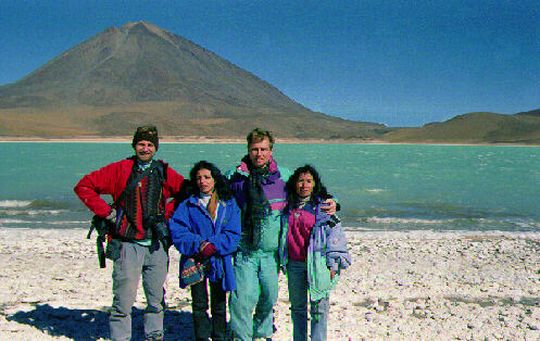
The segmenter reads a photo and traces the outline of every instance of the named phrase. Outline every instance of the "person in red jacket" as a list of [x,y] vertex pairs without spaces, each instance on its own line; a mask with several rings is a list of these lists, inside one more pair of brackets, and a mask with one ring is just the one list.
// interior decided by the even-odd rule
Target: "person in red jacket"
[[[144,312],[144,328],[146,340],[163,340],[164,294],[164,285],[168,269],[168,249],[170,244],[167,223],[174,212],[175,202],[181,191],[185,178],[162,161],[152,159],[159,147],[159,138],[156,126],[145,126],[137,128],[132,143],[135,153],[132,157],[112,163],[86,175],[75,186],[74,191],[85,205],[97,216],[110,221],[106,257],[114,261],[112,277],[113,281],[113,301],[109,319],[111,340],[131,340],[131,309],[135,302],[139,280],[142,274],[142,283],[146,297],[147,306]],[[111,195],[114,202],[111,206],[100,195]]]

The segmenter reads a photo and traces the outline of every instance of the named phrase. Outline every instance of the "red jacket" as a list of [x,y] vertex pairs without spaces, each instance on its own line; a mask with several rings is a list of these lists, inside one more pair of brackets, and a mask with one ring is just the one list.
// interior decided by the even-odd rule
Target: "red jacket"
[[[114,202],[121,195],[125,188],[135,162],[135,158],[130,158],[112,163],[86,175],[78,182],[74,189],[75,192],[84,204],[93,212],[100,217],[105,218],[111,213],[111,206],[99,195],[108,194],[112,195]],[[176,204],[176,196],[179,194],[185,178],[165,163],[164,164],[165,179],[162,189],[162,198],[165,209],[165,217],[167,220],[173,215]],[[167,199],[172,198],[172,200]]]

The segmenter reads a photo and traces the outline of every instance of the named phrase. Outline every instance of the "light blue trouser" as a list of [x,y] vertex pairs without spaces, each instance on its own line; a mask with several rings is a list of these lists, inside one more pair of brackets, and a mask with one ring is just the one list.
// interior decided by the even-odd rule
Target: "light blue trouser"
[[[291,315],[293,322],[293,341],[303,341],[308,340],[307,331],[307,304],[308,292],[307,269],[306,262],[299,262],[289,260],[287,266],[288,282],[289,298],[291,305]],[[327,336],[327,324],[329,308],[329,299],[327,297],[315,302],[310,300],[311,336],[311,340],[320,341],[326,340]]]
[[113,302],[109,320],[110,331],[112,340],[131,340],[131,310],[136,298],[139,280],[142,274],[142,282],[147,302],[147,306],[144,312],[144,326],[145,336],[163,336],[164,298],[164,285],[168,269],[168,254],[160,243],[158,250],[131,242],[122,242],[121,257],[114,262],[113,275]]
[[270,338],[273,333],[273,307],[277,300],[278,294],[278,264],[276,252],[270,252],[256,251],[248,254],[241,252],[237,254],[234,266],[237,289],[231,293],[229,306],[230,312],[230,324],[235,340],[251,341],[254,338]]

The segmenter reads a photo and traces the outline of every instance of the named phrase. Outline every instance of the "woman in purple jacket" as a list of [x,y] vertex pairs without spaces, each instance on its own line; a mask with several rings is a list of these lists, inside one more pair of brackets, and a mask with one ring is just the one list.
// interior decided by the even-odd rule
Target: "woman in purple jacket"
[[[241,226],[240,219],[240,211],[229,189],[227,181],[216,166],[206,161],[200,161],[194,165],[190,172],[191,185],[189,198],[184,201],[179,205],[170,222],[170,227],[172,239],[175,246],[181,254],[180,269],[190,257],[197,262],[208,263],[205,280],[191,286],[192,306],[195,335],[196,340],[224,340],[226,336],[226,292],[234,290],[236,286],[232,262],[232,255],[236,251],[240,237]],[[207,279],[210,287],[212,320],[208,315],[208,302]],[[180,285],[183,289],[188,285],[180,277]]]
[[327,324],[329,309],[329,294],[337,281],[341,270],[346,268],[352,263],[347,247],[347,240],[337,216],[325,214],[321,207],[328,195],[317,171],[310,164],[297,168],[287,182],[287,205],[282,221],[282,244],[284,248],[281,252],[281,264],[288,276],[289,299],[291,304],[291,315],[293,323],[293,341],[308,341],[307,325],[308,321],[308,297],[311,322],[311,340],[322,341],[327,340]]

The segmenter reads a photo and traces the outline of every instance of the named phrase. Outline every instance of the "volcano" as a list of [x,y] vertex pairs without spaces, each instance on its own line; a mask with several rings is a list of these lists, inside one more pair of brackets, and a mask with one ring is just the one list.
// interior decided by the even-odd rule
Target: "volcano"
[[65,52],[17,82],[0,87],[0,136],[36,136],[49,137],[130,135],[136,126],[149,123],[157,125],[162,134],[171,136],[242,137],[254,126],[271,130],[281,137],[333,139],[338,138],[370,139],[385,129],[379,124],[350,121],[312,111],[291,99],[269,83],[191,41],[146,22],[127,23],[119,28],[110,28]]

